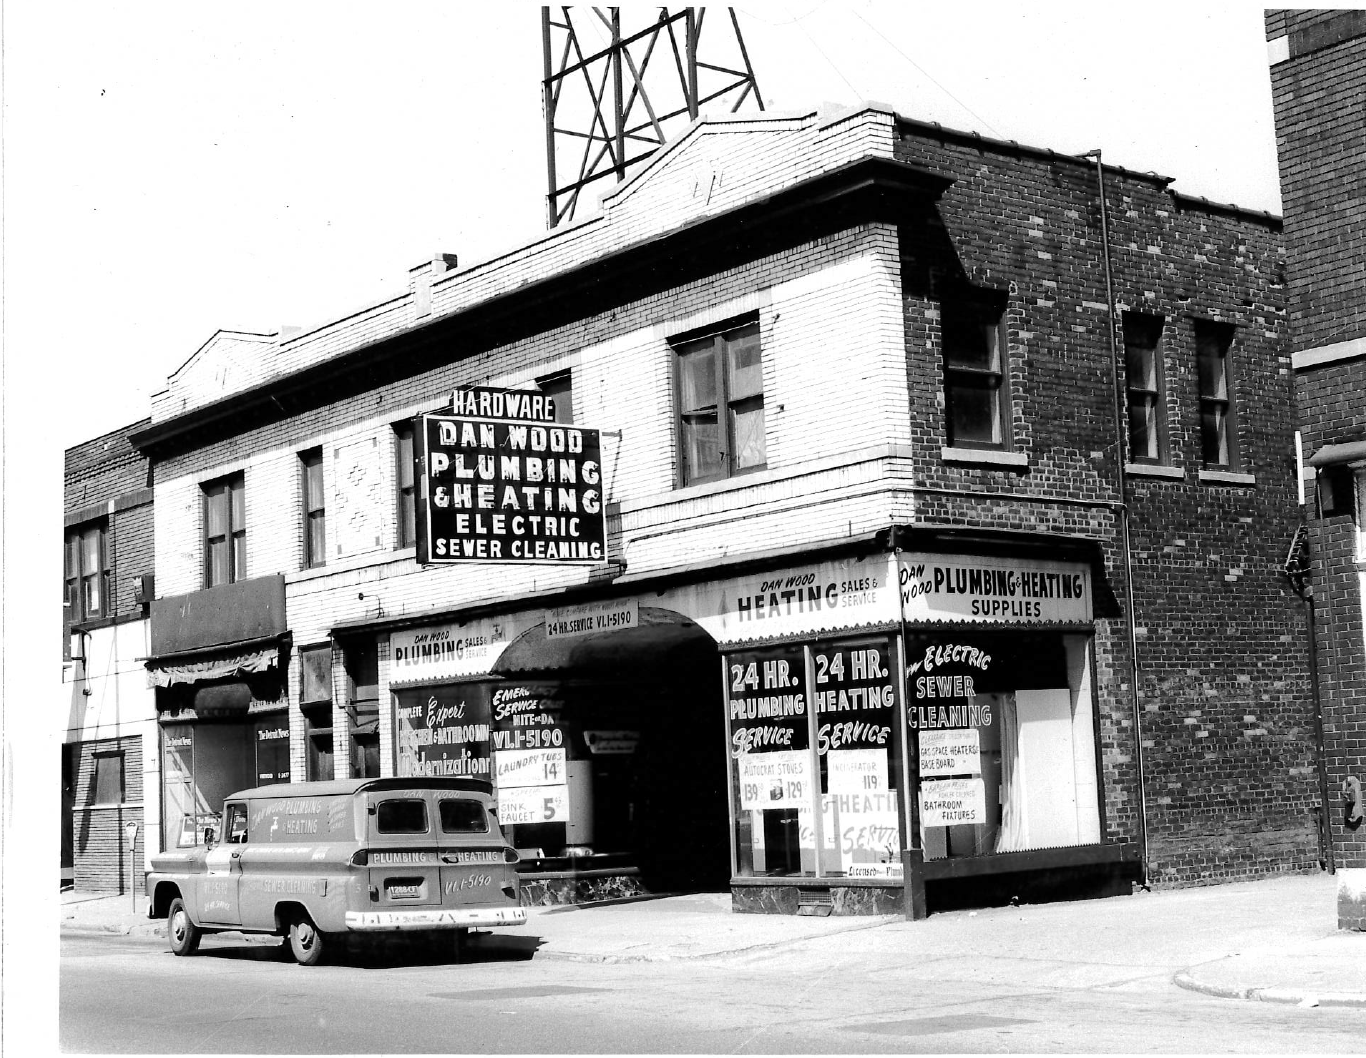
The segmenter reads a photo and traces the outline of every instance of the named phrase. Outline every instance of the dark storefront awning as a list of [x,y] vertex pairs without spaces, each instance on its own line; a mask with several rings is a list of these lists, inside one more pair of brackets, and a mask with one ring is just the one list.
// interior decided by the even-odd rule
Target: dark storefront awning
[[150,658],[146,661],[150,686],[163,687],[234,678],[241,678],[266,672],[280,663],[280,637],[270,637],[265,639],[240,644],[228,651],[216,650],[211,653],[202,651]]

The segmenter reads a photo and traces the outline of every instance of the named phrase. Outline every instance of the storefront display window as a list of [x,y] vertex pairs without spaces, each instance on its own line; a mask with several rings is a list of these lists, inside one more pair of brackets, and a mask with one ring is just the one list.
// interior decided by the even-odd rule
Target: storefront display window
[[215,834],[222,832],[218,814],[225,798],[234,792],[255,785],[257,759],[252,750],[258,732],[256,723],[200,723],[163,724],[163,836],[166,848],[187,847],[203,842],[205,828],[212,828]]
[[926,859],[983,855],[1099,842],[1099,812],[1090,670],[1090,637],[1052,633],[963,631],[910,636],[907,643],[907,711],[918,761],[921,830]]

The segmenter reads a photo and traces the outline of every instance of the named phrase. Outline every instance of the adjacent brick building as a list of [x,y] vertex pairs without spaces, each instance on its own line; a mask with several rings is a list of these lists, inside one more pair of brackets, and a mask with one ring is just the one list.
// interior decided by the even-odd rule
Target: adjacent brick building
[[[62,802],[62,877],[84,890],[126,891],[135,877],[140,883],[146,850],[146,827],[157,828],[156,801],[146,802],[144,790],[156,790],[157,748],[155,712],[143,662],[148,652],[147,604],[152,596],[153,544],[152,493],[148,460],[130,446],[128,435],[146,422],[113,432],[66,450],[64,472],[64,548]],[[135,848],[129,849],[127,827],[136,825]]]
[[1366,330],[1366,187],[1361,173],[1366,146],[1366,10],[1272,10],[1266,20],[1285,223],[1290,316],[1299,422],[1307,461],[1307,518],[1318,641],[1317,671],[1326,743],[1325,784],[1333,801],[1331,838],[1339,876],[1339,924],[1344,928],[1366,929],[1366,834],[1359,815],[1342,796],[1345,783],[1366,783],[1366,643],[1363,639],[1363,606],[1366,602]]
[[[172,377],[132,441],[154,466],[157,588],[148,667],[158,685],[166,843],[192,839],[217,796],[270,775],[463,774],[494,778],[531,898],[557,901],[648,888],[729,886],[738,909],[788,911],[821,902],[845,913],[1123,887],[1136,877],[1174,886],[1318,867],[1316,754],[1300,607],[1278,572],[1297,526],[1291,378],[1278,218],[1172,193],[1165,178],[925,125],[875,108],[700,122],[605,199],[603,213],[471,268],[444,254],[413,270],[408,293],[312,331],[275,336],[220,332]],[[422,564],[438,487],[468,506],[471,545],[528,546],[531,513],[588,514],[561,491],[460,492],[435,456],[436,414],[471,385],[552,394],[556,422],[530,423],[555,453],[600,429],[606,551],[591,564]],[[599,465],[557,459],[556,484],[598,482]],[[526,753],[543,753],[546,771],[528,778]]]

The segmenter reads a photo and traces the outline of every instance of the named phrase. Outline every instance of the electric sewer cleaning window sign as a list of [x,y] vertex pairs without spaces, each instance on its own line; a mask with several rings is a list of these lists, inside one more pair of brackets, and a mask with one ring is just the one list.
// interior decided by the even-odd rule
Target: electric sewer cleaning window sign
[[419,416],[416,429],[415,476],[419,484],[417,561],[428,564],[491,563],[598,564],[606,559],[606,544],[599,430],[554,423],[554,400],[539,393],[478,388],[456,390],[451,412]]

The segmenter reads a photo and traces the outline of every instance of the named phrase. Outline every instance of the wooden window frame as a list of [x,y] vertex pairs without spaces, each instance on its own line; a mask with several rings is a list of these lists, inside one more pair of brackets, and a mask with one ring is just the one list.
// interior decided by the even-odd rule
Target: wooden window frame
[[[1196,357],[1196,383],[1198,392],[1200,451],[1202,469],[1235,472],[1241,470],[1241,456],[1238,441],[1238,418],[1236,404],[1236,382],[1232,354],[1237,329],[1233,324],[1196,318],[1193,322]],[[1217,347],[1216,355],[1222,376],[1223,396],[1207,391],[1203,362],[1211,346]],[[1227,459],[1223,462],[1213,461],[1207,457],[1212,442],[1217,449],[1221,437],[1220,428],[1209,429],[1210,415],[1217,417],[1222,410],[1222,438],[1227,448]]]
[[[1125,356],[1125,382],[1128,452],[1129,462],[1153,465],[1169,465],[1170,459],[1163,339],[1166,321],[1162,315],[1126,311],[1121,319]],[[1135,408],[1151,408],[1155,436],[1141,438],[1149,444],[1140,452],[1135,426]],[[1152,387],[1145,384],[1150,380],[1139,377],[1133,369],[1134,353],[1147,353],[1152,359]],[[1157,448],[1155,453],[1148,452],[1148,446]],[[1151,345],[1146,344],[1151,337]]]
[[[246,579],[245,473],[239,472],[202,484],[203,516],[204,587],[209,588]],[[210,510],[220,489],[226,497],[225,530],[222,535],[211,534]],[[215,542],[221,540],[226,550],[227,577],[220,581],[213,579],[213,549]],[[242,511],[239,526],[233,512],[235,495],[240,496]]]
[[[766,397],[763,385],[764,363],[762,329],[757,316],[748,316],[676,336],[672,340],[675,405],[675,435],[678,446],[678,486],[683,487],[728,479],[763,470],[767,467]],[[716,403],[687,409],[684,405],[684,361],[687,355],[704,349],[711,342]],[[688,427],[702,422],[709,416],[714,418],[720,448],[717,470],[710,472],[694,472],[689,461]],[[735,418],[739,414],[757,411],[764,417],[763,459],[744,467],[737,466]],[[757,393],[732,394],[732,373],[733,350],[752,335],[758,347],[760,388]]]
[[[299,452],[301,512],[301,524],[304,568],[317,568],[326,565],[326,498],[322,447],[318,447]],[[318,503],[313,505],[312,476],[316,472]]]
[[[1007,302],[1003,294],[976,288],[964,288],[951,292],[941,300],[941,334],[945,433],[948,446],[952,448],[1009,452],[1013,450],[1013,427],[1011,411],[1008,338],[1006,326]],[[955,393],[990,391],[995,396],[990,405],[995,417],[993,425],[999,439],[988,441],[961,436],[962,430],[958,425]],[[953,362],[955,348],[958,344],[954,333],[959,320],[967,327],[981,327],[992,332],[994,363],[985,367]]]
[[[395,472],[395,535],[397,549],[415,547],[417,535],[416,474],[414,463],[414,447],[416,443],[417,429],[415,421],[410,420],[393,424]],[[404,447],[406,441],[408,450],[405,456]]]
[[[68,529],[64,538],[64,603],[68,608],[70,621],[77,622],[97,619],[113,615],[113,609],[110,591],[112,579],[108,561],[108,525],[103,519]],[[85,540],[93,534],[96,539],[95,569],[87,569]],[[98,587],[98,605],[89,605],[89,589],[93,585]]]

